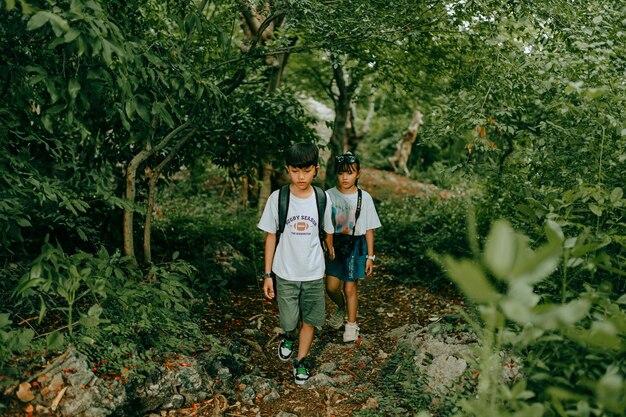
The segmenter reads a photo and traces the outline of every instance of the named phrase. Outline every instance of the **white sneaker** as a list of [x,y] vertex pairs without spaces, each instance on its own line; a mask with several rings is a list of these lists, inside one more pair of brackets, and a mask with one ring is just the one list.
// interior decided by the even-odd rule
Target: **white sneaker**
[[342,327],[344,323],[344,318],[346,313],[345,309],[339,308],[337,308],[337,309],[333,315],[329,318],[328,323],[329,326],[336,330]]
[[348,342],[352,342],[357,340],[359,336],[359,326],[355,323],[346,323],[344,332],[343,337],[343,341],[347,343]]

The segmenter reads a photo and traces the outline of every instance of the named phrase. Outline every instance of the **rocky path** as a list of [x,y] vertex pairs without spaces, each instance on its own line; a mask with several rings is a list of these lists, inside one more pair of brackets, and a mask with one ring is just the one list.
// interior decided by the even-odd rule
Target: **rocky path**
[[[271,396],[257,394],[254,398],[245,398],[246,384],[239,382],[235,389],[241,393],[244,400],[206,409],[206,413],[195,410],[194,415],[267,416],[349,416],[365,408],[376,409],[378,398],[370,395],[378,383],[381,371],[395,349],[397,339],[390,330],[409,324],[425,325],[452,311],[452,307],[461,303],[452,292],[434,294],[424,287],[408,287],[399,285],[378,266],[372,276],[363,281],[358,290],[360,296],[359,321],[362,337],[355,343],[342,343],[342,331],[326,328],[317,333],[310,357],[315,363],[311,380],[301,387],[294,383],[290,364],[281,362],[277,357],[278,321],[276,305],[262,298],[260,289],[253,286],[231,291],[232,304],[225,306],[214,305],[207,319],[206,325],[210,333],[232,340],[248,347],[245,351],[250,355],[245,372],[261,376],[266,380],[276,382]],[[334,310],[330,303],[327,312],[329,316]]]

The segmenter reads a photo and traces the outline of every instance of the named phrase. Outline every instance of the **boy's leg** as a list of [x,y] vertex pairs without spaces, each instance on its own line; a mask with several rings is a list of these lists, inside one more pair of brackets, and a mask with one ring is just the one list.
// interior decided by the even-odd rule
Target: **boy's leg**
[[288,361],[292,356],[295,350],[295,338],[292,333],[296,329],[299,317],[299,304],[300,282],[288,281],[277,276],[277,289],[280,325],[284,333],[283,339],[278,346],[278,355],[281,361]]
[[300,330],[298,342],[298,353],[297,358],[299,362],[301,360],[307,356],[313,341],[314,336],[315,326],[303,322]]

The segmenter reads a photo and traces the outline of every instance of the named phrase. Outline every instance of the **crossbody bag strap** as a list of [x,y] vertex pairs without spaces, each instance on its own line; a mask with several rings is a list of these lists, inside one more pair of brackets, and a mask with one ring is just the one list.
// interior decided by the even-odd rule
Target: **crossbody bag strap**
[[362,191],[359,187],[358,189],[357,206],[355,214],[355,220],[352,231],[352,235],[353,237],[355,233],[356,225],[357,221],[360,215],[361,210],[362,196]]

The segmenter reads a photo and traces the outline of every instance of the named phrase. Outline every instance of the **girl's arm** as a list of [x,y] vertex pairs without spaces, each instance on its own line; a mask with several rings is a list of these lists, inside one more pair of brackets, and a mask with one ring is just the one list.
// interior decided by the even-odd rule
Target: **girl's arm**
[[366,264],[366,275],[368,276],[372,274],[374,262],[373,259],[369,258],[374,256],[374,229],[368,229],[365,234],[367,249],[367,253],[368,259],[367,257]]

